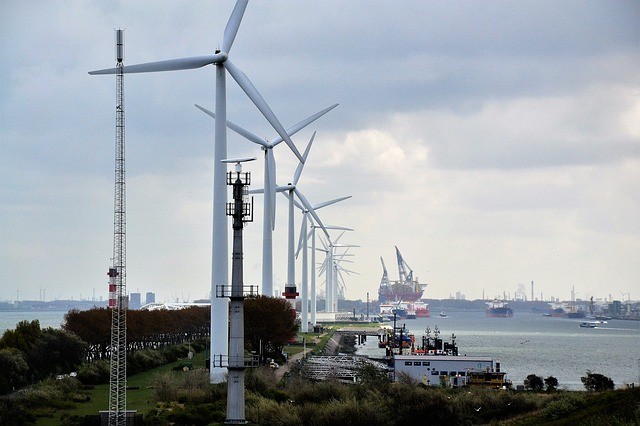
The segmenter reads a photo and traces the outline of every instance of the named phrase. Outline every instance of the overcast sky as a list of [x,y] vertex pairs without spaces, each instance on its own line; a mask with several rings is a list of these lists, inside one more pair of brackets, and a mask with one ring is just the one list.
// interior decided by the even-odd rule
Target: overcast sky
[[[421,281],[429,284],[424,297],[446,298],[459,291],[469,299],[525,292],[530,298],[530,282],[535,281],[535,297],[570,299],[573,285],[578,298],[640,298],[640,1],[250,1],[230,55],[261,93],[286,128],[335,102],[341,105],[294,137],[301,151],[314,131],[318,133],[298,186],[313,204],[348,194],[351,199],[319,211],[324,223],[355,228],[339,242],[360,245],[347,268],[358,273],[345,277],[347,298],[376,299],[383,256],[392,280],[397,278],[394,244]],[[213,53],[219,44],[234,1],[30,1],[0,1],[1,54],[4,69],[0,76],[0,300],[70,298],[107,298],[107,271],[112,257],[115,117],[115,76],[88,76],[87,71],[115,66],[114,27],[125,30],[125,65]],[[127,200],[127,290],[156,292],[158,300],[204,298],[210,292],[213,135],[215,121],[192,106],[196,103],[214,109],[214,68],[125,76]],[[267,139],[276,134],[232,79],[228,78],[228,118]],[[255,196],[255,221],[245,228],[245,284],[261,282],[262,197]],[[282,287],[286,278],[286,200],[279,196],[274,244],[275,287]],[[229,132],[229,156],[259,156],[244,169],[252,172],[254,187],[262,187],[263,165],[258,147]],[[275,148],[279,184],[290,182],[298,161],[283,143]]]

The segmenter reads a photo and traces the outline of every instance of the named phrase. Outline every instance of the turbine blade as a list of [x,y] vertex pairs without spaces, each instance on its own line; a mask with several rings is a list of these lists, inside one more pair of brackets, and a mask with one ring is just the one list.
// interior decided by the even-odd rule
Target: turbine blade
[[315,210],[328,206],[347,199],[351,198],[353,196],[346,196],[328,201],[323,202],[316,205],[314,207]]
[[[169,60],[146,63],[134,65],[126,65],[122,67],[123,73],[135,73],[152,72],[169,71],[191,69],[199,68],[214,63],[223,62],[226,58],[226,54],[219,53],[219,54],[201,56]],[[92,75],[116,74],[120,72],[120,67],[93,71],[88,72]]]
[[284,128],[266,102],[245,74],[234,65],[231,61],[227,60],[225,63],[225,67],[234,79],[273,127],[284,140],[300,161],[304,162],[304,159],[289,137]]
[[324,227],[321,220],[317,215],[315,211],[306,198],[298,189],[294,187],[293,190],[296,195],[304,206],[312,216],[318,225],[321,227],[327,238],[330,238],[328,233]]
[[300,252],[302,250],[304,239],[305,234],[307,234],[307,215],[303,213],[303,217],[299,238],[298,245],[296,253],[296,259],[297,259]]
[[335,226],[330,225],[326,225],[325,227],[326,229],[337,230],[350,231],[354,231],[354,229],[345,227]]
[[[289,136],[292,136],[299,131],[308,125],[324,115],[331,110],[338,106],[337,103],[301,121],[287,129],[286,131]],[[282,137],[279,137],[271,141],[272,144],[277,144],[283,141]]]
[[303,154],[304,160],[304,162],[299,162],[299,163],[294,174],[293,183],[294,187],[297,183],[299,179],[303,169],[309,153],[316,134],[316,132],[314,132]]
[[238,0],[235,5],[231,15],[227,24],[224,31],[223,40],[221,50],[224,52],[228,53],[231,48],[235,38],[244,13],[248,3],[248,0]]
[[[232,122],[227,119],[227,127],[250,141],[263,146],[268,147],[267,141],[266,141],[253,133]],[[197,104],[194,105],[206,114],[210,116],[215,119],[216,118],[215,113]]]

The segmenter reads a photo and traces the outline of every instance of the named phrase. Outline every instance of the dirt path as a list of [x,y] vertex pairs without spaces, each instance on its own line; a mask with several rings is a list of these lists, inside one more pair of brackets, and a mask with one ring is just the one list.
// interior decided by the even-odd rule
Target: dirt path
[[277,382],[281,380],[285,373],[290,371],[290,365],[291,365],[301,359],[307,354],[313,350],[313,348],[307,348],[304,352],[300,352],[296,354],[289,357],[286,363],[275,370],[275,377]]

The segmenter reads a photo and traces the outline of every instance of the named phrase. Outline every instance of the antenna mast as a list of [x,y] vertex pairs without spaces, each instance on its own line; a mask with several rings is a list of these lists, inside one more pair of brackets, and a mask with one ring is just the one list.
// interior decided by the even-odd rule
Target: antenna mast
[[116,38],[116,58],[118,70],[116,74],[116,128],[115,151],[115,175],[113,265],[109,270],[109,306],[112,310],[109,403],[109,425],[124,425],[126,421],[126,313],[128,306],[126,288],[126,199],[125,176],[125,133],[123,69],[124,49],[124,30],[117,29],[115,34]]

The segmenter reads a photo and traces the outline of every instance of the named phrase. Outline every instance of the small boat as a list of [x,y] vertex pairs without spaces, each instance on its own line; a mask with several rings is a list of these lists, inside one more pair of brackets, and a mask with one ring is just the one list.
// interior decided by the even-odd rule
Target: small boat
[[582,322],[581,324],[580,322],[580,327],[585,328],[595,328],[597,327],[597,323],[591,322]]

